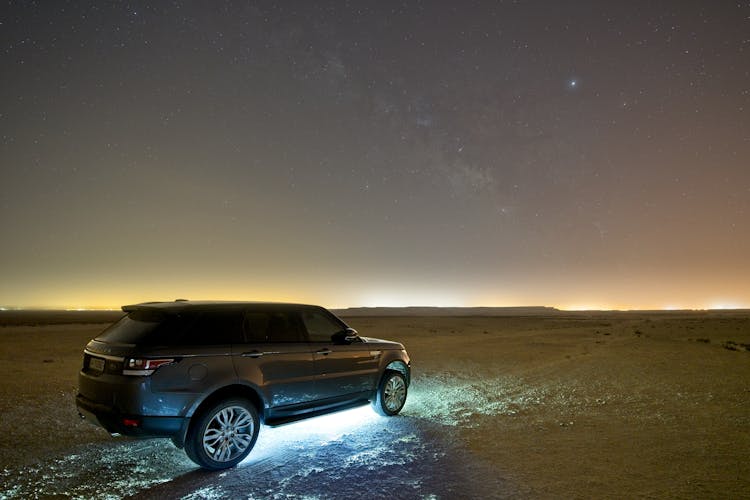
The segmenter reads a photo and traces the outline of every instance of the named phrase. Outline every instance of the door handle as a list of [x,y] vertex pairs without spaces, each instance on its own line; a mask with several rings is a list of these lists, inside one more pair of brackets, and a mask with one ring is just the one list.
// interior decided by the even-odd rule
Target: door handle
[[316,351],[316,354],[327,355],[331,353],[333,351],[329,350],[331,349],[325,348],[324,349]]
[[255,351],[243,352],[240,356],[244,357],[258,358],[264,355],[264,353],[260,351],[254,350]]

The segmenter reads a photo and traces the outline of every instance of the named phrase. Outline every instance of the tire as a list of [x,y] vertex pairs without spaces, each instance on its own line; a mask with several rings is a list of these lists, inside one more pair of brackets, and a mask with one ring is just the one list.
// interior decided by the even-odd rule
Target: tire
[[375,411],[384,416],[392,416],[398,414],[404,406],[407,395],[407,387],[405,378],[400,372],[392,370],[388,370],[384,374],[378,387],[375,399],[371,403]]
[[251,451],[257,439],[260,423],[257,411],[253,404],[248,400],[240,398],[230,398],[218,402],[200,413],[191,424],[186,437],[184,449],[189,458],[202,468],[210,470],[219,470],[233,467],[243,460]]

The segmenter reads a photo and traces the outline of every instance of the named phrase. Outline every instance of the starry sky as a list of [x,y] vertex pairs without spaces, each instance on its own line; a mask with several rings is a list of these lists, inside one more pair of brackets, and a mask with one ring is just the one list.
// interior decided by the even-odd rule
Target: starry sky
[[544,305],[566,308],[679,308],[750,307],[750,3],[746,1],[517,1],[297,2],[4,2],[0,10],[0,305],[6,307],[118,307],[124,303],[181,298],[298,301],[334,307],[385,305],[489,306]]

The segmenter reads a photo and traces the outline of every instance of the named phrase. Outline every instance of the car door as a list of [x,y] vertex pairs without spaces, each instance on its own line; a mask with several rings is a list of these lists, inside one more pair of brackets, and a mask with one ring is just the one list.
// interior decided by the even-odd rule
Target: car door
[[317,399],[346,399],[369,394],[374,388],[377,380],[380,351],[371,351],[365,342],[356,342],[349,344],[334,343],[331,336],[345,329],[347,326],[323,308],[311,307],[300,310],[301,321],[305,329],[313,351],[315,378],[315,390]]
[[303,405],[315,399],[313,355],[295,316],[288,311],[282,310],[248,310],[245,314],[243,326],[245,333],[245,343],[233,345],[233,358],[239,378],[259,388],[270,408],[277,409],[297,405]]

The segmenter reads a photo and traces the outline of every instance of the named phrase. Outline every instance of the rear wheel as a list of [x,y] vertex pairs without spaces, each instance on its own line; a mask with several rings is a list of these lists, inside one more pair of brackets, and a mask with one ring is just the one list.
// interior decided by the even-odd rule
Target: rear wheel
[[379,385],[376,396],[372,403],[374,410],[378,413],[385,416],[393,416],[400,412],[405,403],[407,395],[407,387],[405,377],[399,371],[388,370],[384,374]]
[[234,466],[244,459],[251,451],[257,439],[259,430],[259,419],[257,411],[253,404],[248,400],[239,398],[230,398],[219,402],[199,414],[192,423],[187,434],[185,444],[185,450],[189,458],[204,469],[215,470],[230,468]]

